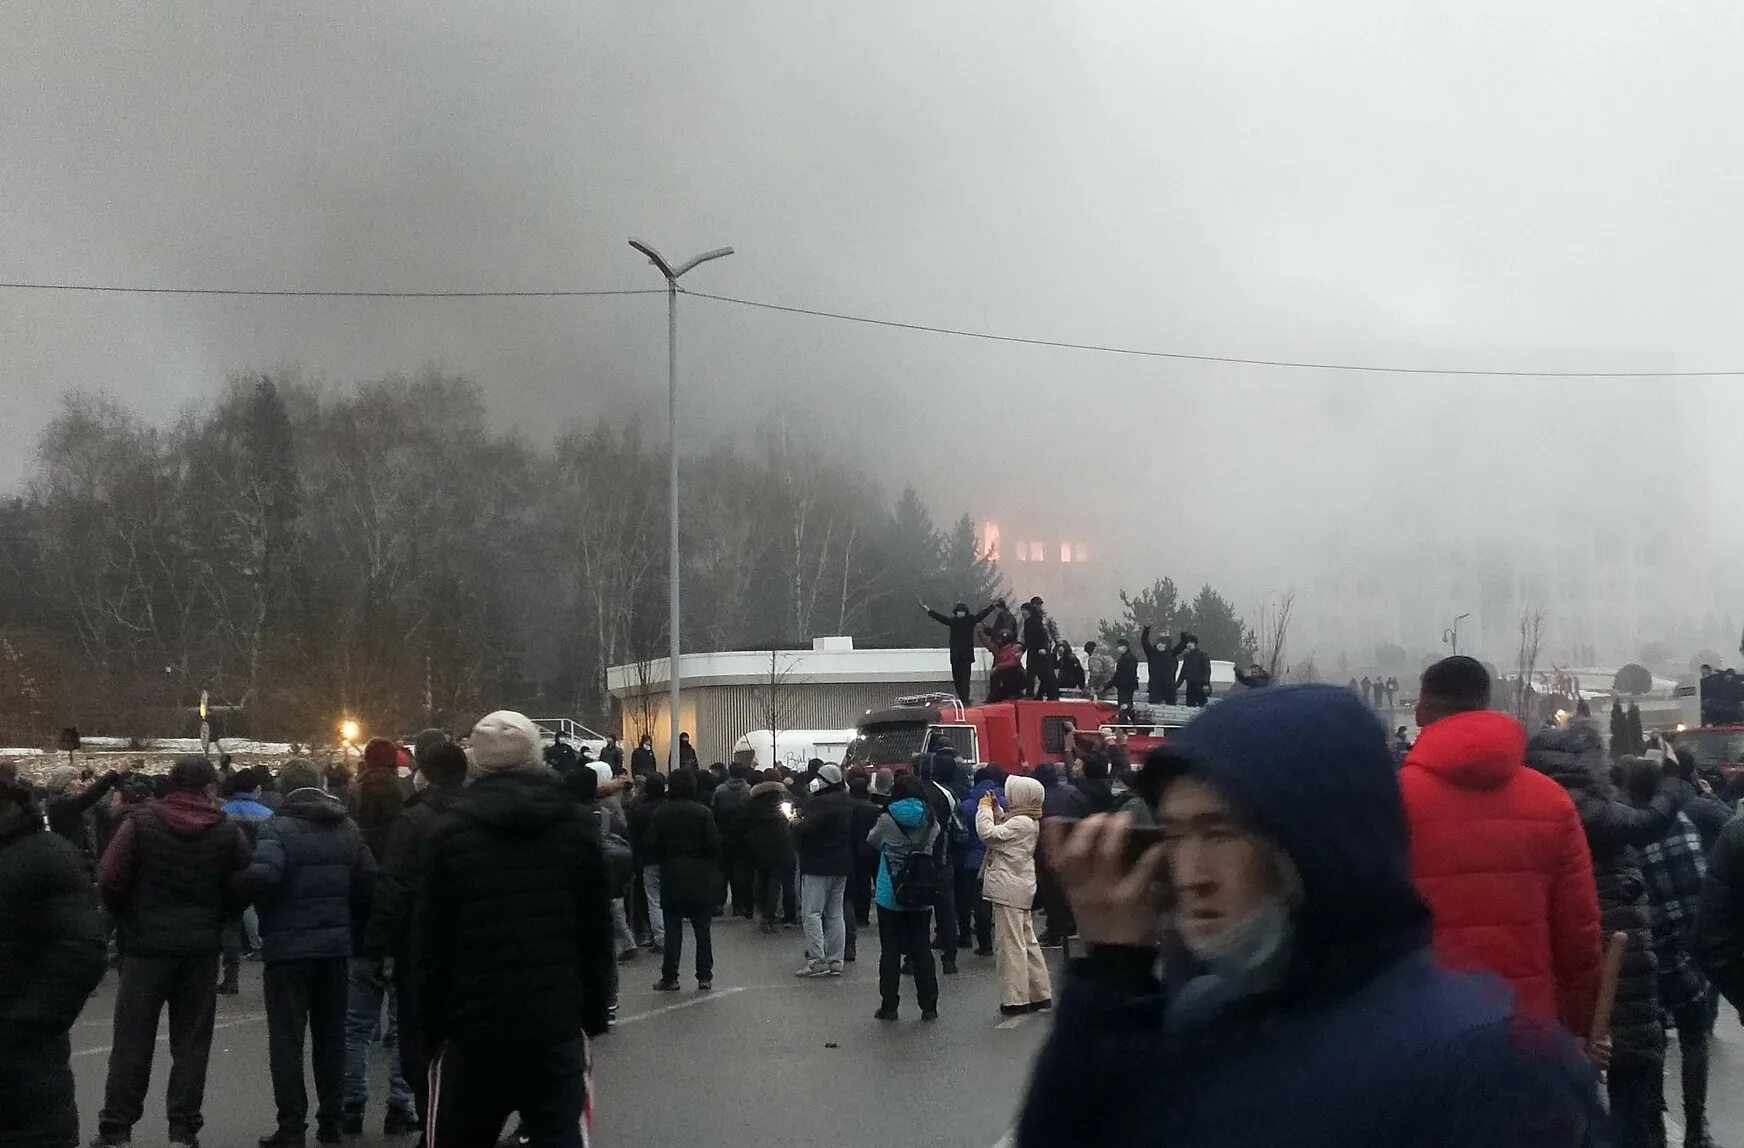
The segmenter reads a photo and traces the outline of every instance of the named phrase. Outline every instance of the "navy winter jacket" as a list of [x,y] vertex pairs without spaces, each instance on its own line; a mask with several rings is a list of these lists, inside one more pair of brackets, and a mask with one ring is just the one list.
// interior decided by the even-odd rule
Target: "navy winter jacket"
[[963,839],[961,855],[961,869],[978,872],[985,855],[985,846],[980,839],[975,827],[975,817],[976,809],[983,795],[990,792],[994,794],[999,807],[1003,809],[1007,807],[1005,794],[1002,785],[991,780],[983,780],[973,786],[968,797],[959,802],[959,814],[966,829]]
[[1514,1148],[1600,1144],[1595,1077],[1565,1036],[1518,1022],[1500,981],[1443,971],[1429,952],[1429,916],[1413,886],[1407,862],[1407,830],[1385,732],[1361,701],[1337,687],[1301,686],[1244,692],[1205,712],[1154,753],[1145,770],[1160,787],[1186,773],[1215,786],[1253,831],[1287,853],[1301,880],[1302,898],[1294,913],[1289,963],[1275,989],[1245,997],[1196,967],[1164,981],[1153,949],[1095,948],[1071,968],[1050,1039],[1038,1059],[1016,1139],[1021,1148],[1188,1148],[1247,1145],[1329,1148]]
[[285,796],[277,815],[261,823],[252,862],[235,880],[239,893],[257,901],[263,958],[268,963],[287,960],[349,958],[356,950],[369,916],[376,869],[375,859],[342,802],[317,789],[299,789]]

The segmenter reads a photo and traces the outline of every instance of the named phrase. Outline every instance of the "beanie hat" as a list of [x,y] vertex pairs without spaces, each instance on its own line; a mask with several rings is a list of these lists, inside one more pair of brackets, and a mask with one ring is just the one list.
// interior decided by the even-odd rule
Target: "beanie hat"
[[362,770],[396,770],[398,765],[398,747],[388,739],[379,736],[370,738],[364,748],[362,758]]
[[413,760],[421,767],[437,747],[448,742],[450,738],[446,731],[438,728],[428,728],[417,734],[413,742]]
[[818,778],[827,785],[842,785],[843,775],[840,767],[834,764],[825,764],[818,769]]
[[500,710],[486,715],[478,721],[471,733],[469,755],[474,765],[484,771],[507,771],[534,767],[540,763],[540,739],[537,729],[526,716],[516,711]]
[[588,767],[597,777],[600,784],[605,784],[611,781],[613,777],[611,766],[604,762],[588,762]]

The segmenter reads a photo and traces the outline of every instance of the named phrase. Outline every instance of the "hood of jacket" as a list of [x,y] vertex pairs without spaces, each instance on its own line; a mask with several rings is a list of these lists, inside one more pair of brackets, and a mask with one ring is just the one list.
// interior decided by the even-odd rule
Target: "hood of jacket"
[[1005,783],[1006,809],[1039,818],[1043,807],[1046,793],[1041,783],[1031,777],[1012,777]]
[[1404,764],[1419,767],[1461,788],[1474,789],[1496,788],[1508,781],[1525,764],[1526,734],[1521,724],[1509,715],[1493,711],[1471,711],[1453,715],[1434,722],[1422,729]]
[[152,801],[149,806],[171,832],[182,837],[195,838],[226,818],[225,813],[202,792],[183,791],[172,793]]
[[890,803],[886,810],[895,822],[904,829],[916,828],[925,822],[927,814],[927,805],[920,798],[906,798]]
[[787,787],[779,781],[764,781],[751,788],[750,793],[753,798],[766,797],[772,794],[778,794],[786,797],[789,793]]
[[1303,685],[1242,692],[1206,710],[1151,754],[1145,765],[1146,783],[1162,787],[1186,774],[1216,787],[1248,825],[1288,855],[1302,883],[1285,991],[1335,991],[1359,982],[1429,942],[1429,911],[1415,889],[1409,864],[1407,823],[1385,731],[1361,699],[1338,687]]
[[1589,719],[1573,719],[1564,727],[1543,729],[1533,734],[1525,750],[1526,764],[1548,776],[1570,791],[1588,790],[1607,798],[1613,796],[1614,788],[1609,777],[1602,739],[1597,724]]
[[279,816],[290,817],[320,825],[332,825],[344,820],[347,815],[347,809],[341,801],[322,790],[313,788],[296,789],[285,796],[278,812]]
[[42,819],[26,806],[21,804],[12,804],[0,813],[0,845],[8,844],[15,839],[43,830]]
[[730,777],[725,781],[719,784],[715,790],[715,797],[718,801],[721,797],[735,797],[739,795],[749,796],[752,786],[742,778]]
[[991,779],[986,779],[974,784],[965,799],[971,802],[978,802],[986,793],[993,793],[998,798],[998,802],[1002,808],[1006,806],[1006,799],[1004,791],[1004,785]]
[[486,774],[465,789],[453,808],[457,813],[500,833],[522,833],[539,832],[566,816],[573,815],[575,808],[573,798],[554,774],[544,769],[523,769]]
[[442,785],[429,785],[407,799],[405,808],[409,810],[415,807],[426,808],[438,814],[445,812],[456,804],[465,791],[462,787]]

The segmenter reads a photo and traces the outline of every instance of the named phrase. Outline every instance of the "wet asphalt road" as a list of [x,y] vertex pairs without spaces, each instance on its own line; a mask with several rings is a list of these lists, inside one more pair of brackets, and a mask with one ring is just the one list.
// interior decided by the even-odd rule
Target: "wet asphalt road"
[[[797,929],[765,938],[747,921],[716,921],[714,990],[706,995],[695,991],[687,942],[683,992],[654,993],[658,961],[646,955],[623,968],[618,1029],[594,1043],[598,1144],[730,1148],[810,1148],[911,1143],[948,1148],[992,1148],[1009,1129],[1046,1017],[1000,1018],[992,959],[963,954],[959,976],[943,979],[939,1022],[923,1025],[906,978],[901,1022],[875,1022],[877,934],[862,932],[861,957],[841,980],[798,980],[803,940]],[[241,996],[220,999],[206,1099],[202,1148],[249,1148],[273,1126],[260,965],[245,963]],[[93,997],[73,1036],[82,1136],[89,1141],[101,1103],[114,984],[112,973]],[[137,1148],[166,1146],[162,1091],[168,1068],[167,1046],[160,1041],[145,1118],[134,1129]],[[383,1082],[377,1080],[361,1146],[414,1144],[414,1139],[381,1136]],[[379,1052],[373,1074],[383,1076]]]
[[[863,934],[862,957],[839,982],[795,979],[803,943],[797,930],[764,938],[747,922],[726,921],[715,928],[716,988],[698,994],[686,963],[684,992],[655,994],[656,962],[646,956],[624,968],[618,1030],[594,1044],[597,1088],[596,1129],[599,1144],[725,1148],[845,1148],[907,1142],[945,1148],[994,1148],[1009,1128],[1047,1017],[1000,1018],[992,961],[963,954],[961,975],[942,979],[941,1021],[923,1026],[906,978],[903,1020],[891,1026],[871,1019],[876,1006],[876,937]],[[259,964],[245,964],[242,995],[220,1000],[206,1102],[204,1148],[250,1148],[273,1124]],[[1723,1007],[1713,1060],[1710,1125],[1719,1145],[1744,1146],[1744,1030],[1733,1010]],[[88,1140],[101,1102],[114,984],[112,975],[93,997],[72,1037],[83,1134]],[[162,1101],[168,1049],[160,1042],[146,1114],[133,1139],[142,1148],[166,1146]],[[382,1062],[378,1051],[369,1124],[359,1148],[414,1143],[381,1136]],[[1668,1131],[1673,1145],[1683,1142],[1675,1041],[1671,1041],[1667,1070]]]

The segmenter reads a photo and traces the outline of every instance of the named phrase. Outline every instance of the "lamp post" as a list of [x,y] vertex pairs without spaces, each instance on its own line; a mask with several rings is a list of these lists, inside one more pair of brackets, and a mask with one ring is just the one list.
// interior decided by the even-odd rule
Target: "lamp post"
[[1461,621],[1470,617],[1470,613],[1465,613],[1457,616],[1453,621],[1452,627],[1444,631],[1443,643],[1450,644],[1454,655],[1458,655],[1459,626]]
[[668,286],[669,396],[669,446],[670,458],[669,481],[669,610],[670,651],[669,656],[670,719],[669,770],[677,766],[681,727],[679,706],[681,691],[680,662],[679,476],[677,379],[676,370],[676,301],[679,279],[700,264],[734,254],[734,248],[723,247],[700,254],[675,269],[647,243],[631,237],[628,244],[647,258],[666,280]]

